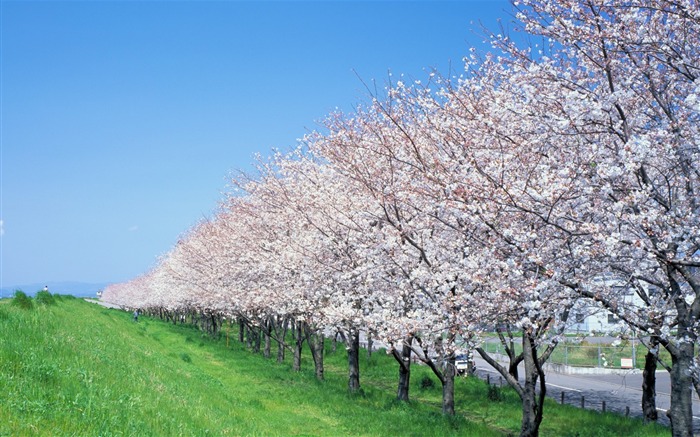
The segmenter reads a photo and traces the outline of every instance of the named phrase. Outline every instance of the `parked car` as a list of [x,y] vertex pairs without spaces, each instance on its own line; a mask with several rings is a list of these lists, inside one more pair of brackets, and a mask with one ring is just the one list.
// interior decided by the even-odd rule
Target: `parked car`
[[470,366],[471,364],[468,355],[462,354],[464,355],[459,355],[455,357],[455,367],[458,375],[463,375],[469,372]]

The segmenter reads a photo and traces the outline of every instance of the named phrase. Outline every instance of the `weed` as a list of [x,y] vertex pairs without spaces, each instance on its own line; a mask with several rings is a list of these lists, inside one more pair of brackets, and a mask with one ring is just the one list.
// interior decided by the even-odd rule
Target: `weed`
[[47,305],[56,305],[56,301],[54,297],[50,292],[45,290],[42,290],[36,293],[36,301],[38,304]]
[[487,394],[487,398],[489,401],[496,402],[502,402],[505,398],[501,388],[499,386],[495,385],[489,385],[488,387]]
[[384,404],[384,410],[393,410],[391,409],[407,410],[411,407],[410,406],[409,402],[403,401],[400,400],[394,397],[390,399]]
[[191,363],[192,361],[191,356],[186,353],[181,353],[180,356],[181,360],[187,363]]
[[420,388],[424,390],[433,389],[435,386],[433,379],[426,375],[424,375],[420,381]]
[[32,299],[28,296],[21,290],[16,290],[14,296],[12,300],[12,305],[26,310],[30,310],[34,307]]

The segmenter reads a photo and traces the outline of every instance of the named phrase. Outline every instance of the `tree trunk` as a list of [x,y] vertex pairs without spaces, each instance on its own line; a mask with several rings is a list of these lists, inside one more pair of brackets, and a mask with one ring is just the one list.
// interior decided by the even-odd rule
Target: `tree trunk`
[[360,390],[359,349],[359,331],[353,330],[347,340],[346,346],[348,353],[348,359],[349,379],[348,384],[349,390],[352,394]]
[[[543,399],[547,388],[544,384],[544,375],[539,367],[537,354],[537,350],[535,346],[535,339],[531,337],[530,333],[524,330],[523,335],[523,355],[525,378],[521,397],[522,403],[522,408],[521,437],[537,437],[539,434],[539,428],[542,418]],[[539,376],[542,378],[540,385],[540,396],[538,397],[536,389]]]
[[315,357],[315,375],[318,380],[324,380],[324,354],[325,338],[323,334],[319,333],[317,336],[316,341],[314,357]]
[[313,332],[307,324],[305,324],[306,335],[314,363],[315,373],[316,378],[321,381],[324,380],[324,346],[325,338],[322,332]]
[[209,333],[210,329],[210,319],[208,315],[204,314],[201,315],[202,322],[201,326],[201,330],[207,333]]
[[218,328],[217,319],[215,315],[213,314],[209,317],[211,317],[211,335],[216,335],[217,331],[218,333]]
[[251,330],[252,334],[252,342],[253,348],[252,348],[254,353],[258,353],[260,352],[261,340],[261,328],[259,327],[255,327]]
[[655,398],[656,392],[655,388],[656,380],[655,375],[657,367],[658,353],[658,339],[652,336],[649,343],[649,350],[645,357],[645,362],[643,374],[642,395],[642,408],[645,423],[656,422],[658,418],[658,413],[656,407]]
[[410,361],[412,336],[408,335],[402,343],[401,353],[394,348],[391,353],[399,364],[399,378],[397,394],[397,400],[408,402],[409,400],[410,377],[411,363]]
[[272,320],[269,318],[265,319],[263,327],[264,343],[263,356],[268,359],[271,357],[271,338]]
[[[700,396],[700,382],[694,374],[693,379],[693,383],[695,390],[695,391],[699,398]],[[697,364],[697,358],[696,360],[696,366]]]
[[252,350],[253,346],[253,344],[254,328],[249,325],[247,326],[245,342],[246,346],[249,350]]
[[[523,330],[522,337],[523,350],[521,354],[524,366],[525,378],[524,384],[515,379],[509,370],[488,354],[480,346],[475,349],[480,355],[485,360],[505,378],[508,383],[517,393],[521,400],[522,406],[521,436],[533,437],[539,435],[539,428],[542,421],[544,401],[546,394],[545,375],[541,366],[549,357],[555,346],[548,346],[540,359],[535,343],[536,337],[530,330]],[[537,391],[537,385],[539,379],[539,395]]]
[[509,361],[509,367],[508,371],[516,380],[520,378],[519,377],[518,367],[521,361],[512,359],[510,360]]
[[288,327],[288,319],[284,318],[281,324],[276,330],[277,339],[278,343],[277,356],[277,363],[283,363],[285,358],[285,349],[286,335]]
[[[454,388],[455,366],[455,357],[454,352],[450,353],[447,357],[441,355],[442,365],[436,364],[429,356],[427,349],[422,347],[424,356],[421,359],[433,372],[438,378],[442,386],[442,412],[446,415],[454,416],[455,412],[454,407]],[[454,341],[454,336],[449,339],[451,345]],[[439,350],[442,347],[438,346]],[[420,345],[420,338],[418,342]]]
[[367,335],[367,357],[370,358],[371,358],[372,354],[373,344],[371,333],[368,332]]
[[442,371],[442,412],[444,415],[455,416],[454,399],[455,362],[455,357],[454,353],[451,353],[444,363],[444,367]]
[[294,357],[293,366],[293,371],[301,371],[301,359],[303,342],[302,323],[301,321],[296,321],[294,327],[293,331],[295,340]]
[[522,354],[516,354],[514,337],[510,326],[507,326],[507,330],[508,338],[503,333],[502,328],[498,327],[497,329],[497,333],[506,353],[508,357],[509,362],[509,366],[508,370],[511,375],[517,380],[519,379],[518,368],[519,365],[522,360]]
[[283,363],[285,358],[285,346],[283,342],[278,342],[277,353],[277,359],[276,359],[278,363]]
[[680,328],[678,338],[682,340],[673,348],[675,353],[671,353],[672,362],[671,371],[671,407],[667,413],[671,422],[672,435],[675,437],[691,437],[693,434],[692,417],[692,405],[691,390],[692,386],[691,367],[693,363],[694,344],[689,341],[685,341]]
[[245,321],[242,316],[239,319],[239,331],[238,335],[240,344],[244,344],[245,340],[245,328],[246,326]]

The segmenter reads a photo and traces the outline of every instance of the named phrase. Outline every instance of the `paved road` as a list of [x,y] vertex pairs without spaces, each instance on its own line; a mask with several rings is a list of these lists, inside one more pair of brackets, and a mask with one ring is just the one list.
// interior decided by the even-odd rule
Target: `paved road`
[[108,308],[114,308],[119,309],[122,307],[110,303],[95,299],[91,298],[86,298],[85,301],[88,302],[94,303]]
[[[642,374],[630,372],[620,374],[600,375],[570,375],[555,373],[550,371],[546,373],[547,395],[559,402],[564,391],[564,403],[580,407],[582,398],[584,399],[584,408],[600,411],[602,407],[602,401],[606,402],[606,410],[625,415],[627,406],[631,417],[642,417],[641,398]],[[670,378],[666,370],[657,372],[657,388],[656,401],[659,412],[659,423],[670,426],[669,421],[665,413],[670,406]],[[488,374],[492,384],[507,384],[496,371],[478,356],[476,362],[478,376],[486,380]],[[693,408],[694,414],[700,413],[700,401],[693,392]],[[694,417],[694,433],[700,433],[700,415]]]

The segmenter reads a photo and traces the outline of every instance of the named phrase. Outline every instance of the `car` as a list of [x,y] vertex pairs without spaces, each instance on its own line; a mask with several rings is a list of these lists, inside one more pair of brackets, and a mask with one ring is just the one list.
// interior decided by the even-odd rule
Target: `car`
[[457,374],[462,375],[468,373],[471,365],[468,355],[459,355],[455,357],[455,366]]

